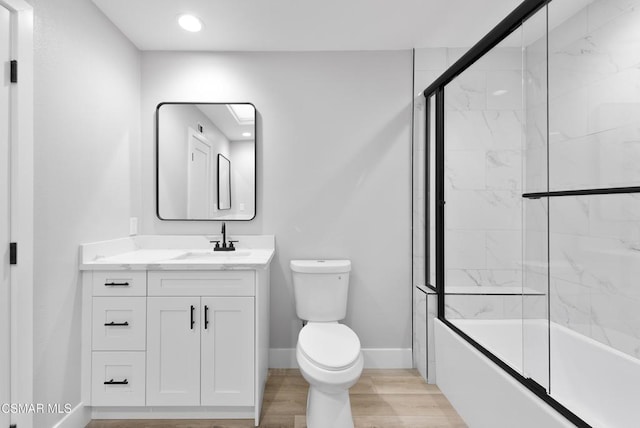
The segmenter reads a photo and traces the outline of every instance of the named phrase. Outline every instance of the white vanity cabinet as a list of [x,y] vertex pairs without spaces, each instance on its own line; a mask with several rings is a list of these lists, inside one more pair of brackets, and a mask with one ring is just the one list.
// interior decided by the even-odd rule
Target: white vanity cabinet
[[185,406],[193,405],[214,406],[254,406],[255,360],[255,280],[253,271],[227,271],[223,272],[149,272],[149,291],[147,299],[147,405],[162,405]]
[[118,271],[86,270],[83,274],[85,289],[83,320],[83,403],[91,406],[93,418],[235,418],[254,418],[257,427],[268,368],[269,267],[261,269],[197,270],[193,269]]
[[147,405],[253,406],[254,402],[254,297],[205,297],[201,298],[185,297],[148,297],[148,307],[147,390]]
[[146,309],[146,272],[121,272],[93,272],[90,283],[92,292],[91,307],[91,392],[93,401],[101,405],[114,406],[145,406],[145,367]]

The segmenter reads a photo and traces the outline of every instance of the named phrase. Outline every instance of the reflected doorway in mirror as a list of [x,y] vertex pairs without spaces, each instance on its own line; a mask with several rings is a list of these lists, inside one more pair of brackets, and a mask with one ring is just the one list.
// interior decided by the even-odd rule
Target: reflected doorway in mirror
[[217,181],[218,209],[221,210],[231,210],[231,161],[221,154],[218,154],[217,165],[217,170],[218,174]]

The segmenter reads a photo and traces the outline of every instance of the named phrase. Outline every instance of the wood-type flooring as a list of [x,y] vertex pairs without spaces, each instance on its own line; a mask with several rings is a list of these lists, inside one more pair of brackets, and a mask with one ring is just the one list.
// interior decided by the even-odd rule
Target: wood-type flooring
[[[437,386],[427,384],[415,369],[365,369],[357,384],[349,390],[355,428],[462,428],[467,426],[459,416]],[[265,390],[260,427],[267,428],[306,428],[305,416],[308,385],[297,369],[271,369]],[[94,420],[85,428],[248,428],[254,426],[254,420]]]

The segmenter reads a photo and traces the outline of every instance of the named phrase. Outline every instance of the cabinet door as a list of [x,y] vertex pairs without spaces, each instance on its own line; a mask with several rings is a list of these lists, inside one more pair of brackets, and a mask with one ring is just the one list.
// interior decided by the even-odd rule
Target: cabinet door
[[200,322],[199,318],[200,306],[200,298],[194,297],[149,297],[147,301],[147,390],[146,405],[200,405]]
[[201,376],[201,404],[221,406],[226,405],[234,405],[249,406],[254,405],[254,297],[202,297]]

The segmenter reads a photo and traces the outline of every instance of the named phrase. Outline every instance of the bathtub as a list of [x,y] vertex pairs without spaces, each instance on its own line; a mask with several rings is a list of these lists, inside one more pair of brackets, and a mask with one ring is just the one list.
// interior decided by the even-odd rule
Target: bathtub
[[[521,320],[451,320],[451,322],[516,370],[534,379],[549,390],[552,397],[594,427],[611,428],[637,428],[640,424],[640,361],[562,326],[552,323],[549,328],[544,320],[526,320],[524,326]],[[444,324],[437,320],[436,331],[436,382],[471,428],[478,427],[570,427],[575,426],[470,345]],[[470,384],[479,384],[485,387],[478,390]],[[548,363],[548,346],[551,346],[551,359]]]

